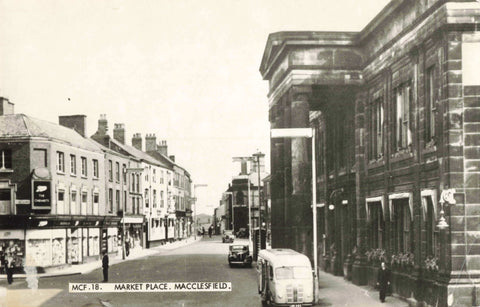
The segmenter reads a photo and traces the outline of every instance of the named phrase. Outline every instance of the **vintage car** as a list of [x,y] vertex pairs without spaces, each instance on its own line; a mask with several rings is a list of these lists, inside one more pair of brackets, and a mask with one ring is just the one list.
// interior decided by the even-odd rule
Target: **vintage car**
[[245,244],[237,244],[233,245],[233,244],[229,246],[229,248],[228,261],[231,268],[234,264],[242,264],[240,265],[251,267],[252,263],[252,256],[249,251],[249,246]]
[[222,239],[222,243],[233,243],[235,238],[235,235],[234,235],[232,230],[226,230],[223,232]]

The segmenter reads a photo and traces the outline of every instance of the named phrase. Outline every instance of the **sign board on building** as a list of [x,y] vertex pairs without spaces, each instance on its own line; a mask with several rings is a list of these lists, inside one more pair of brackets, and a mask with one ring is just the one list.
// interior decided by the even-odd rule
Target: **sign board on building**
[[51,208],[51,182],[49,181],[33,181],[32,188],[33,201],[32,205],[32,209],[39,209],[50,210]]

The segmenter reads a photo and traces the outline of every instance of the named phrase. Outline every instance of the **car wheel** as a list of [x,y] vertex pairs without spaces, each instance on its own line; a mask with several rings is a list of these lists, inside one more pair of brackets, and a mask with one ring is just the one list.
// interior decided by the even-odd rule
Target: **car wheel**
[[233,266],[233,264],[229,262],[229,267],[232,268]]

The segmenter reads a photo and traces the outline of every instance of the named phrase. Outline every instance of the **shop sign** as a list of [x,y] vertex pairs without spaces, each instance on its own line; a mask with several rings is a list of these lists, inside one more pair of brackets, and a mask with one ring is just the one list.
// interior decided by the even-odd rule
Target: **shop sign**
[[108,246],[108,230],[106,229],[102,229],[101,232],[101,252],[107,252]]
[[51,209],[51,182],[49,181],[33,181],[32,189],[33,199],[32,209],[43,209],[47,210]]
[[96,222],[98,221],[90,220],[83,220],[85,221],[81,221],[80,224],[80,225],[85,227],[96,226]]

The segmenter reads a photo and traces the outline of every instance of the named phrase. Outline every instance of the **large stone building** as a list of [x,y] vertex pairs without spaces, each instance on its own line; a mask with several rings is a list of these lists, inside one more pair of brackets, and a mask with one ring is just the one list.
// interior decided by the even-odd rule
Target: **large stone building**
[[[318,249],[321,269],[350,278],[357,284],[375,283],[379,261],[386,260],[391,267],[393,291],[412,300],[433,305],[478,305],[480,295],[474,281],[480,277],[479,211],[480,207],[480,58],[480,33],[477,29],[480,16],[480,3],[473,0],[430,0],[414,1],[391,1],[361,32],[280,32],[269,35],[260,69],[263,78],[269,81],[269,118],[272,128],[315,128],[317,166],[315,179],[318,199]],[[311,169],[310,139],[271,139],[271,219],[273,247],[290,247],[312,256]],[[441,197],[453,189],[454,200]]]

